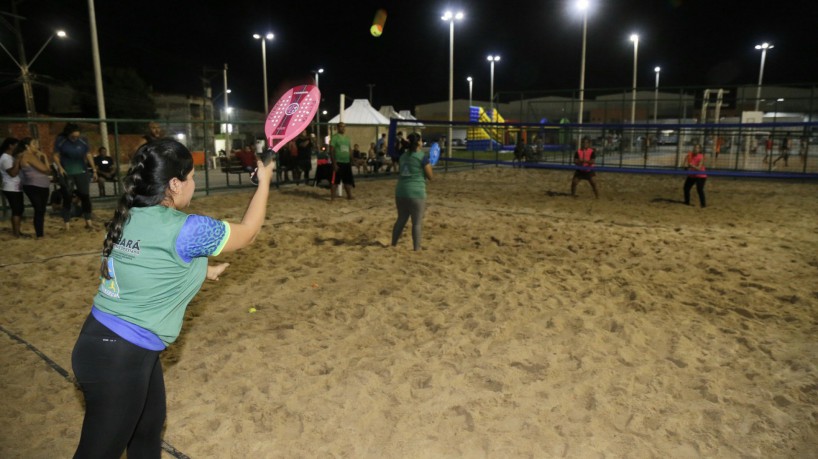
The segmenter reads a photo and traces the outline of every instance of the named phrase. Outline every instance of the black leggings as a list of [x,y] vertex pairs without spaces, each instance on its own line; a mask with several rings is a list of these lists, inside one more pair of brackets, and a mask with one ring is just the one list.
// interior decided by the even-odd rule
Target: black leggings
[[84,394],[86,409],[80,440],[74,458],[119,458],[126,449],[128,459],[145,458],[159,459],[161,455],[161,435],[166,413],[166,402],[163,375],[159,357],[160,351],[151,351],[137,346],[123,339],[89,315],[81,331],[72,354],[72,366],[78,382]]
[[421,250],[422,227],[422,223],[425,207],[425,199],[417,199],[396,197],[396,205],[398,213],[398,217],[393,227],[392,236],[392,246],[396,246],[402,232],[409,218],[411,217],[412,223],[412,231],[413,249],[417,251]]
[[31,203],[34,210],[34,217],[33,221],[35,232],[37,237],[44,237],[44,221],[46,213],[46,208],[49,196],[49,188],[31,185],[23,185],[23,190]]
[[86,173],[66,176],[67,187],[60,187],[63,194],[62,215],[64,221],[69,223],[71,216],[72,198],[71,194],[74,190],[81,201],[82,210],[85,220],[90,220],[92,217],[92,207],[90,199],[90,179]]
[[684,198],[685,204],[690,205],[690,191],[694,184],[695,184],[698,196],[699,196],[700,204],[702,208],[706,207],[706,202],[705,198],[704,189],[706,178],[698,177],[688,177],[684,184]]

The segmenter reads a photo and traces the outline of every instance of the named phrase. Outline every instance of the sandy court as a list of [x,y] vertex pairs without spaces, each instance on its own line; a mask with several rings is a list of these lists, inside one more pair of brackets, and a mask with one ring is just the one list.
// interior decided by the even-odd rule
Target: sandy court
[[[163,355],[169,405],[164,442],[192,458],[818,458],[818,187],[816,183],[709,178],[707,209],[681,205],[683,177],[599,173],[602,198],[594,201],[588,183],[579,183],[579,198],[569,198],[571,172],[490,168],[439,175],[430,186],[422,253],[412,253],[408,230],[397,248],[388,247],[394,215],[393,180],[359,181],[354,200],[329,203],[327,189],[291,186],[271,193],[267,223],[252,248],[218,257],[232,263],[218,284],[207,282],[190,305],[182,335]],[[104,234],[75,227],[62,233],[57,218],[48,217],[45,240],[12,240],[7,221],[0,222],[0,294],[4,300],[1,335],[0,458],[70,457],[78,439],[83,411],[81,393],[53,367],[71,370],[70,353],[97,286],[98,254]],[[250,190],[195,198],[190,211],[238,222],[246,206]],[[96,210],[100,226],[111,210]]]

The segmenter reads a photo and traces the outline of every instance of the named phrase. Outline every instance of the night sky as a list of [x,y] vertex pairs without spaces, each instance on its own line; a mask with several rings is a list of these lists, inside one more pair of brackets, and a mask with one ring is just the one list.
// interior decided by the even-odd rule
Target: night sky
[[[495,52],[503,57],[495,67],[495,92],[530,91],[529,95],[579,87],[582,18],[575,8],[576,0],[493,0],[450,2],[438,0],[346,1],[231,1],[145,0],[133,2],[95,1],[102,66],[107,67],[133,67],[157,92],[201,95],[204,67],[217,71],[212,80],[215,95],[222,91],[222,65],[227,62],[231,105],[261,111],[263,106],[261,45],[251,34],[272,31],[276,38],[267,44],[268,82],[272,99],[278,86],[310,76],[310,71],[323,66],[320,84],[326,107],[337,112],[338,95],[343,92],[349,99],[369,97],[369,84],[373,83],[374,106],[391,105],[400,110],[448,98],[449,25],[439,18],[447,8],[463,10],[466,18],[455,24],[455,98],[468,99],[467,75],[474,77],[473,98],[488,100],[490,72],[486,56]],[[764,84],[818,82],[818,37],[814,19],[818,6],[806,0],[784,2],[717,0],[593,0],[588,19],[586,90],[631,87],[634,45],[628,39],[632,32],[639,33],[638,86],[653,89],[656,65],[662,66],[660,87],[703,86],[716,87],[757,83],[761,54],[753,46],[767,40],[776,46],[767,53]],[[54,29],[65,28],[70,39],[52,42],[33,65],[31,71],[63,82],[93,69],[87,0],[24,0],[18,4],[27,55],[31,58]],[[4,53],[0,58],[0,78],[3,97],[18,97],[9,86],[19,71]],[[378,7],[388,11],[384,34],[378,38],[370,36],[369,27]],[[16,55],[17,47],[10,31],[0,24],[0,41]],[[0,11],[11,11],[11,0],[0,0]]]

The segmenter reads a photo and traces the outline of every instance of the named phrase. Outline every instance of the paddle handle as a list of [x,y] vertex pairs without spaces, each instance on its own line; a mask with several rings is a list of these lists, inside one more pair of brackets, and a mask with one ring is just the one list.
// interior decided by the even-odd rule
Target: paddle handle
[[[259,159],[261,160],[264,166],[268,166],[274,157],[275,151],[271,148],[266,148],[261,154]],[[251,173],[251,177],[250,179],[253,184],[258,185],[257,169]]]

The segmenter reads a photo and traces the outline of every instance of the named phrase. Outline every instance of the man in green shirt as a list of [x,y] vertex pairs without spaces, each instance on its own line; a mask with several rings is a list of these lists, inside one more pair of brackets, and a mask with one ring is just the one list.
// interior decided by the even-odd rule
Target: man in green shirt
[[345,134],[345,125],[342,121],[337,124],[337,132],[332,136],[329,144],[329,148],[333,171],[333,179],[330,187],[331,191],[331,200],[334,201],[336,194],[335,187],[342,182],[348,201],[352,199],[351,189],[355,186],[352,170],[350,140]]

